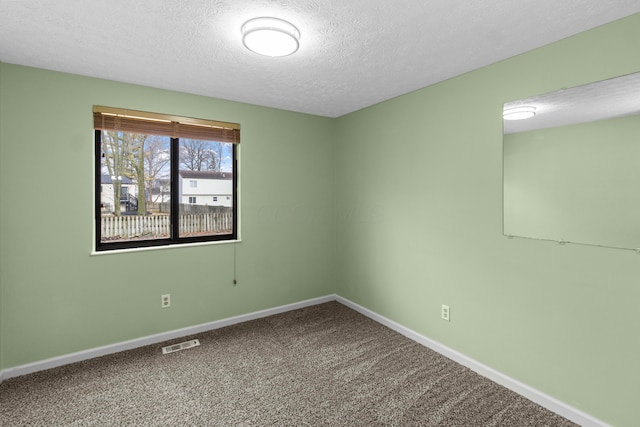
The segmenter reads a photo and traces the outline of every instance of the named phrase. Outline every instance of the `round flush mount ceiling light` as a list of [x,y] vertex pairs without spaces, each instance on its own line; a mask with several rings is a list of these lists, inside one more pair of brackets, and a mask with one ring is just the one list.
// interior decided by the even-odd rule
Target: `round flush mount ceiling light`
[[533,106],[520,106],[508,108],[503,111],[503,118],[506,120],[521,120],[531,118],[535,116],[536,112],[536,108]]
[[288,56],[296,52],[299,47],[300,32],[294,25],[288,22],[277,18],[267,17],[261,17],[249,20],[244,23],[241,29],[243,37],[243,43],[245,47],[255,53],[267,56],[274,57]]

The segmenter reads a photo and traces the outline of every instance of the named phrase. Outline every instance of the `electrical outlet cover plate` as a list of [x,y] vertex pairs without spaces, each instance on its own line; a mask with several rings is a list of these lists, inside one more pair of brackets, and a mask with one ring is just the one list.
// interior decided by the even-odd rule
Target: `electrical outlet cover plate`
[[170,294],[166,294],[161,296],[161,308],[165,308],[170,307],[171,303],[170,298]]
[[442,304],[441,309],[441,317],[443,320],[450,321],[450,309],[448,305],[446,305]]

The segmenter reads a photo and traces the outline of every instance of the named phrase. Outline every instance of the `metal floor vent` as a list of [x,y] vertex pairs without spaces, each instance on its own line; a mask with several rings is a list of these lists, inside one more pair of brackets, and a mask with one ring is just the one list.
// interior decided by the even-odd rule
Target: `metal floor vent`
[[201,345],[200,344],[198,339],[194,339],[189,341],[164,347],[162,349],[163,354],[167,354],[186,349],[191,348],[197,346]]

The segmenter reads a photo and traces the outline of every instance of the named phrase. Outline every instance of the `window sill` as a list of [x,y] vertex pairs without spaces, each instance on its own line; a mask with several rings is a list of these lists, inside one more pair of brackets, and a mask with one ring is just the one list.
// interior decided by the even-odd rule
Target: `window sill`
[[220,245],[242,243],[241,238],[236,240],[228,240],[204,242],[178,244],[158,246],[144,247],[136,248],[120,249],[101,251],[92,250],[90,254],[92,256],[96,256],[127,253],[148,251],[167,250],[182,248],[188,248],[205,246]]

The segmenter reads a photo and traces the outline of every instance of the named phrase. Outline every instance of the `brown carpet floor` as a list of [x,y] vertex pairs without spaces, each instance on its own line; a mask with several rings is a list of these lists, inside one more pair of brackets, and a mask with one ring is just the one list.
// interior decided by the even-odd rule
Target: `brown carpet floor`
[[[140,348],[7,380],[0,384],[0,426],[377,426],[570,426],[574,424],[507,389],[336,302],[315,306],[244,323],[165,343]],[[198,337],[201,346],[166,355],[161,354],[161,346]]]

